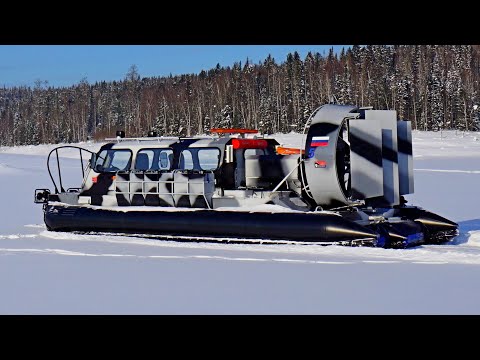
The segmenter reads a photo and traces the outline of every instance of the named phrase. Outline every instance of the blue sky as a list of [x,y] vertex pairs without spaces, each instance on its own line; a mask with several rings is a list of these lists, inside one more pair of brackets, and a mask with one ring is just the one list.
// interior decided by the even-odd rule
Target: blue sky
[[0,86],[33,86],[35,79],[47,80],[51,86],[69,86],[78,82],[85,76],[90,83],[103,80],[109,81],[123,79],[129,67],[133,64],[137,65],[141,77],[160,76],[172,74],[195,73],[215,67],[218,62],[223,66],[230,66],[236,61],[244,62],[247,57],[255,62],[265,59],[269,53],[279,62],[284,61],[289,52],[298,51],[303,58],[310,51],[328,54],[328,49],[333,47],[335,52],[341,52],[342,46],[346,48],[350,45],[30,45],[0,45]]

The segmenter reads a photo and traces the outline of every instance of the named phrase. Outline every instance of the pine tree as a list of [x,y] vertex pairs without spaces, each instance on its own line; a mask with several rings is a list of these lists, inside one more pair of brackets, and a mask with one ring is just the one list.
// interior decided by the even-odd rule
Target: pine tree
[[266,85],[262,83],[260,93],[259,117],[258,123],[260,132],[268,134],[273,132],[273,120],[272,105],[270,96],[268,95]]
[[360,46],[356,45],[337,54],[331,49],[325,54],[311,52],[302,60],[297,51],[278,61],[269,56],[262,63],[254,64],[250,59],[225,67],[220,66],[194,74],[173,76],[140,78],[137,66],[131,66],[122,81],[102,81],[90,85],[84,78],[77,84],[67,87],[51,87],[47,81],[37,79],[33,87],[22,86],[0,89],[0,144],[4,145],[80,141],[114,135],[114,130],[125,130],[129,136],[141,136],[153,128],[163,135],[192,135],[206,132],[213,126],[258,127],[267,132],[288,132],[293,129],[302,130],[304,123],[314,109],[330,100],[333,94],[340,103],[397,110],[399,117],[411,120],[414,128],[425,130],[449,128],[463,130],[478,130],[479,114],[473,107],[480,104],[479,82],[480,78],[480,46],[464,45],[433,46],[429,45],[374,45]]
[[134,65],[131,65],[126,74],[125,79],[125,80],[133,82],[139,81],[140,79],[140,74],[139,74],[137,65],[133,64]]
[[432,126],[431,124],[433,130],[440,130],[444,128],[444,104],[442,95],[443,89],[443,76],[438,53],[438,48],[434,47],[433,50],[433,55],[432,68],[430,77],[429,82],[429,99],[431,106],[431,118]]

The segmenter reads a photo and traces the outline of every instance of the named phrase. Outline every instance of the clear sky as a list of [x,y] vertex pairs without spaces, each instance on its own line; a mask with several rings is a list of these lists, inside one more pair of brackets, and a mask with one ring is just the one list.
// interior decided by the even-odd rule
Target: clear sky
[[86,77],[88,82],[119,80],[123,79],[131,64],[136,64],[141,77],[156,76],[162,76],[171,74],[195,73],[213,68],[218,63],[223,66],[230,66],[237,61],[244,63],[247,57],[255,63],[266,58],[270,52],[277,62],[283,62],[289,52],[298,51],[303,58],[310,51],[328,55],[329,48],[333,47],[335,52],[340,52],[343,46],[348,49],[349,45],[0,45],[0,86],[18,86],[22,85],[33,86],[35,79],[47,80],[50,86],[69,86],[79,82],[82,78]]

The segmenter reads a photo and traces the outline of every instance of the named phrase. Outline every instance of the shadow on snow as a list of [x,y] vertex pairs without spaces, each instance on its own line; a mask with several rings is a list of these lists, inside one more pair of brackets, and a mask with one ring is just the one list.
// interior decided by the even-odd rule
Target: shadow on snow
[[472,234],[470,233],[473,231],[480,231],[480,219],[472,219],[470,220],[469,220],[458,222],[459,228],[459,234],[451,243],[452,245],[456,245],[468,243],[469,240]]

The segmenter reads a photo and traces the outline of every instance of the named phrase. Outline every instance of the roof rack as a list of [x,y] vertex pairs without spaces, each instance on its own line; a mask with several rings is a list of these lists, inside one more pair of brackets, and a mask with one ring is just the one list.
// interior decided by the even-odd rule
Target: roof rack
[[254,129],[250,129],[232,128],[213,128],[209,130],[211,131],[209,132],[214,133],[227,134],[234,133],[247,134],[251,134],[258,133],[259,131]]
[[179,140],[182,138],[178,137],[136,137],[128,138],[117,137],[113,138],[105,138],[105,141],[115,141],[121,143],[119,142],[130,141],[137,141],[139,142],[144,141],[155,141],[159,142],[162,140]]

